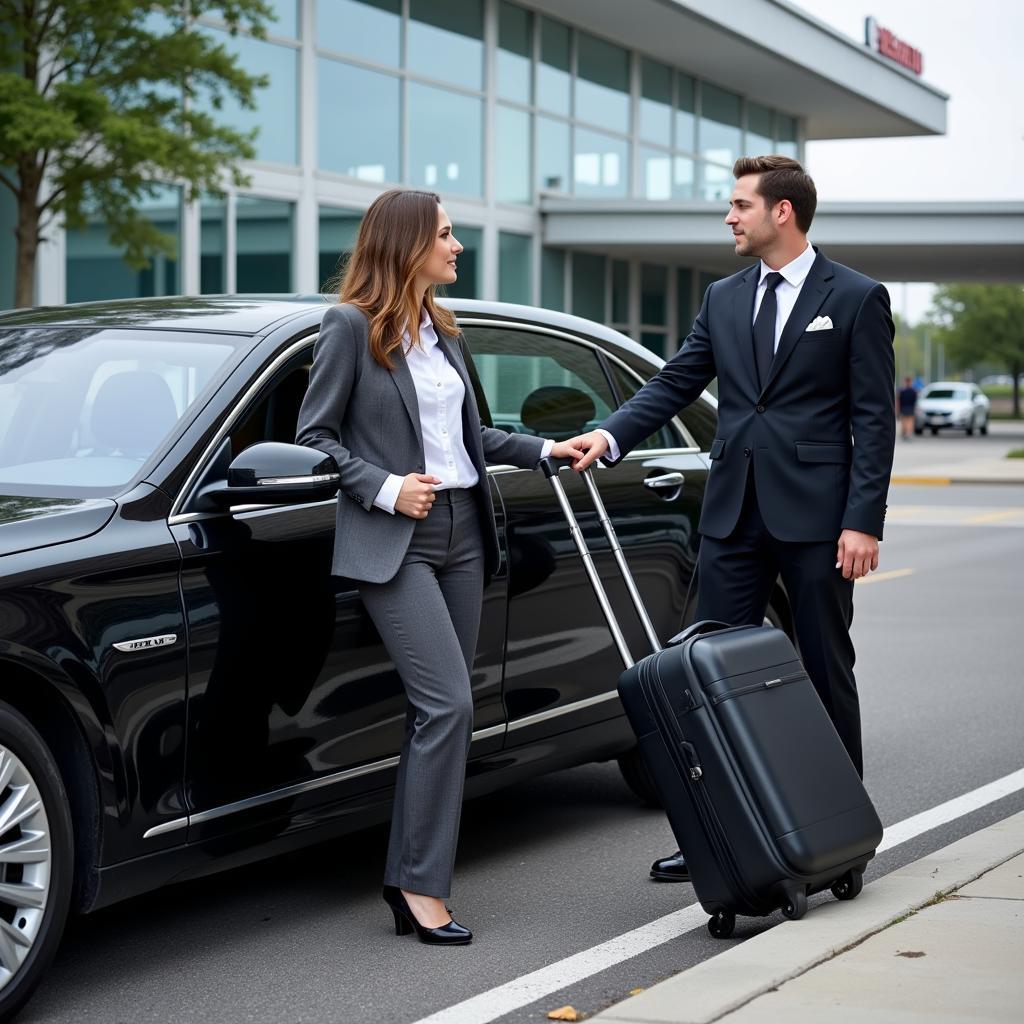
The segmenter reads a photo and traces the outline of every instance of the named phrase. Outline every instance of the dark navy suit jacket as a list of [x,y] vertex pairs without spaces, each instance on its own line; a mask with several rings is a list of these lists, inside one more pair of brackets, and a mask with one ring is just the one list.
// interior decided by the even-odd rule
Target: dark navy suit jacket
[[[717,375],[719,404],[718,434],[709,450],[712,462],[700,525],[701,533],[721,540],[729,536],[738,521],[752,464],[759,509],[770,534],[781,540],[799,542],[835,541],[843,528],[857,530],[881,539],[895,441],[893,324],[888,293],[881,284],[831,260],[819,250],[782,334],[767,380],[759,387],[753,348],[752,321],[760,264],[710,285],[687,341],[650,382],[600,426],[616,437],[621,457],[694,400]],[[830,316],[833,328],[807,333],[808,325],[817,317]]]

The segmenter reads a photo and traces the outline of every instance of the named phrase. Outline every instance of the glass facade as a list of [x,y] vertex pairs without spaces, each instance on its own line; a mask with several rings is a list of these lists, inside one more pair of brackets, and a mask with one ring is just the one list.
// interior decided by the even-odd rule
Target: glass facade
[[243,28],[233,37],[214,13],[200,19],[201,29],[237,56],[247,72],[269,76],[270,87],[256,92],[256,110],[243,110],[228,98],[217,112],[207,94],[197,101],[222,123],[255,134],[256,160],[245,168],[252,178],[243,195],[207,196],[184,210],[177,190],[165,190],[146,214],[185,246],[184,265],[160,257],[144,272],[127,271],[98,218],[82,231],[66,233],[67,299],[178,292],[316,291],[335,275],[368,203],[385,187],[408,186],[437,190],[445,201],[457,235],[466,247],[450,294],[534,302],[604,321],[669,355],[690,328],[702,278],[698,269],[651,262],[640,254],[578,252],[539,246],[542,195],[604,200],[701,201],[723,205],[732,188],[732,162],[740,153],[802,153],[802,125],[794,116],[738,94],[689,74],[684,62],[677,67],[511,0],[268,0],[275,17],[261,41]]

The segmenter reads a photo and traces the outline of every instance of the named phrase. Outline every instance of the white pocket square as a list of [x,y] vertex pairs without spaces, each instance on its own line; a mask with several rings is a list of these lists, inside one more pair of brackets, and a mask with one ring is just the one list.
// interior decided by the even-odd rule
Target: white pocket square
[[832,329],[834,325],[833,324],[830,317],[826,316],[819,316],[809,323],[805,330],[807,332],[811,332]]

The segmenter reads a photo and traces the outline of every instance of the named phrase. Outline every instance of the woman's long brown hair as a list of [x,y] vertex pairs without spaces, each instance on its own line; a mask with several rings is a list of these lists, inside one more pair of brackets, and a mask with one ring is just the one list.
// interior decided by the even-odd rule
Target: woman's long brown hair
[[341,275],[339,301],[353,304],[364,312],[369,322],[369,347],[375,361],[390,370],[394,369],[392,354],[402,343],[403,334],[407,328],[412,332],[418,329],[423,305],[439,329],[449,335],[457,335],[459,329],[451,312],[435,304],[433,284],[422,296],[416,289],[417,275],[432,254],[438,229],[439,194],[425,191],[394,189],[383,193],[371,203],[360,225],[354,249]]

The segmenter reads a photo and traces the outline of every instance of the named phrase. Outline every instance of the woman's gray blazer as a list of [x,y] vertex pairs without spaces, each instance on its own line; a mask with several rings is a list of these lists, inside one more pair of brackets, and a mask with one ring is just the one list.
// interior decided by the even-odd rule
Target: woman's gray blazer
[[[391,354],[396,368],[391,372],[374,361],[369,349],[367,316],[351,304],[340,304],[327,309],[316,344],[309,384],[298,418],[296,442],[332,455],[341,474],[332,573],[359,581],[385,583],[397,573],[408,548],[416,520],[397,512],[393,515],[373,505],[373,501],[389,474],[423,473],[425,461],[415,385],[401,347]],[[482,425],[468,367],[469,355],[461,336],[451,337],[436,331],[445,356],[461,377],[466,389],[462,412],[464,442],[481,481],[478,492],[487,579],[499,565],[499,550],[490,491],[485,470],[486,463],[532,468],[540,459],[543,438],[510,433]]]

